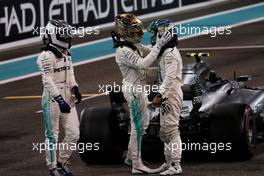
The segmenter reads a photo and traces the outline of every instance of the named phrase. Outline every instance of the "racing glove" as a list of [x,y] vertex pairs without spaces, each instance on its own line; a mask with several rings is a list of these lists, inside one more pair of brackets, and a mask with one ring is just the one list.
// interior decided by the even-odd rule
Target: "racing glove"
[[166,102],[162,102],[161,111],[162,109],[161,113],[162,111],[162,115],[167,114],[171,112],[172,108],[170,104]]
[[67,102],[65,101],[61,95],[58,96],[54,98],[55,100],[59,105],[60,111],[63,113],[70,113],[71,109]]
[[72,89],[72,91],[74,94],[77,100],[77,102],[75,103],[80,103],[82,99],[82,96],[80,92],[79,91],[79,90],[78,86],[74,86]]
[[152,106],[155,107],[155,108],[160,106],[162,102],[162,95],[160,93],[156,92],[151,92],[148,97],[149,101],[152,101]]
[[177,35],[176,34],[174,30],[174,27],[171,28],[164,33],[161,38],[157,39],[156,44],[157,45],[153,46],[159,50],[170,41],[173,37],[173,35]]

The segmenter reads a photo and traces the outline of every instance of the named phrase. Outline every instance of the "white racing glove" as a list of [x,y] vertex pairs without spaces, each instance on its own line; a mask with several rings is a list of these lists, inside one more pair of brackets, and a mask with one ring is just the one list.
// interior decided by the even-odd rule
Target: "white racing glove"
[[176,32],[174,31],[174,27],[171,28],[164,33],[161,38],[157,39],[156,44],[157,45],[153,46],[159,50],[170,41],[170,40],[174,37],[172,36],[177,34],[173,32]]

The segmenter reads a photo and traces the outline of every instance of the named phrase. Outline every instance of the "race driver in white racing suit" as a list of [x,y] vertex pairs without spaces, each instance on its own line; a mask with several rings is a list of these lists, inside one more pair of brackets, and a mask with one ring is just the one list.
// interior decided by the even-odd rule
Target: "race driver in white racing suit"
[[[142,91],[145,84],[146,86],[146,69],[156,60],[160,50],[171,38],[171,34],[169,32],[164,34],[159,40],[157,40],[156,44],[151,50],[147,48],[140,44],[141,38],[143,35],[142,25],[143,27],[142,21],[133,14],[120,14],[115,17],[115,30],[112,34],[113,39],[114,43],[114,47],[117,48],[115,57],[123,78],[123,83],[122,90],[129,107],[131,123],[131,127],[130,138],[128,149],[128,156],[132,161],[132,174],[152,173],[152,170],[147,167],[143,165],[141,157],[141,145],[142,137],[149,123],[149,120],[147,106],[147,99],[146,92]],[[136,90],[141,86],[141,92]]]
[[[180,113],[182,106],[183,99],[183,95],[181,87],[182,83],[182,59],[180,54],[177,48],[178,41],[176,31],[173,31],[173,36],[170,42],[163,46],[159,54],[158,59],[159,57],[158,75],[159,93],[156,93],[153,97],[153,106],[161,108],[160,117],[160,137],[164,144],[164,153],[166,161],[161,167],[157,169],[160,173],[160,175],[176,175],[182,173],[182,169],[180,164],[181,158],[181,141],[179,127]],[[159,19],[152,21],[147,30],[152,33],[151,41],[152,45],[155,45],[156,41],[162,36],[165,31],[173,29],[170,24],[170,20]]]
[[[61,20],[51,20],[45,28],[46,32],[43,38],[45,45],[42,52],[38,58],[37,63],[42,75],[42,80],[44,87],[42,99],[42,105],[44,120],[46,143],[46,161],[49,168],[49,176],[58,176],[60,173],[66,176],[74,176],[69,170],[66,165],[72,153],[71,146],[76,144],[76,143],[79,138],[79,121],[75,105],[75,100],[78,104],[81,101],[82,97],[75,79],[71,58],[70,51],[72,36],[70,33],[71,28],[68,23]],[[59,125],[60,121],[61,121],[65,134],[62,145],[58,145]],[[64,146],[59,149],[59,154],[57,158],[56,151],[60,146]],[[74,94],[76,98],[72,98]]]

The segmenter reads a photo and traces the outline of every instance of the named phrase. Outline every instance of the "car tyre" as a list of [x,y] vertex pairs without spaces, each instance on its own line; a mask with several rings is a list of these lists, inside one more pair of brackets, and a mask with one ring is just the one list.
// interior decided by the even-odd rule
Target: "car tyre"
[[210,119],[209,126],[210,141],[219,143],[221,142],[225,144],[230,143],[231,145],[230,150],[224,152],[230,154],[227,156],[232,156],[238,159],[244,160],[249,159],[253,156],[257,138],[256,132],[256,121],[252,109],[248,105],[238,104],[233,104],[225,105],[221,104],[215,106]]
[[112,116],[111,108],[104,107],[102,108],[95,108],[91,107],[91,108],[84,109],[81,113],[80,132],[80,136],[78,144],[85,145],[86,146],[85,150],[79,150],[79,154],[82,160],[88,164],[107,163],[116,161],[121,158],[122,153],[116,149],[116,141],[118,137],[118,123]]

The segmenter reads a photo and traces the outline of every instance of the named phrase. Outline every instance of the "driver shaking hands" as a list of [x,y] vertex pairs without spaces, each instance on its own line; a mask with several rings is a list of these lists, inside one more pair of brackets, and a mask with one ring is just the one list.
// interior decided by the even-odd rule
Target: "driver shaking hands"
[[[178,43],[177,34],[172,31],[173,35],[171,40],[166,45],[162,47],[158,56],[159,63],[158,68],[158,77],[159,91],[155,93],[152,97],[152,105],[155,107],[160,107],[161,110],[160,115],[160,137],[164,144],[164,153],[166,161],[161,167],[157,169],[157,172],[160,172],[160,175],[175,175],[183,173],[180,165],[181,157],[181,141],[179,127],[180,113],[182,106],[183,99],[183,95],[181,87],[182,81],[182,59],[180,53],[176,47]],[[156,41],[168,30],[173,30],[170,20],[165,20],[160,19],[152,21],[147,30],[152,33],[151,42],[152,45],[155,45]]]

